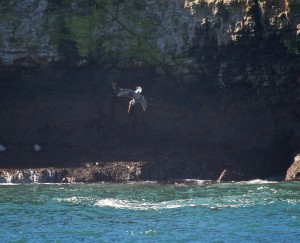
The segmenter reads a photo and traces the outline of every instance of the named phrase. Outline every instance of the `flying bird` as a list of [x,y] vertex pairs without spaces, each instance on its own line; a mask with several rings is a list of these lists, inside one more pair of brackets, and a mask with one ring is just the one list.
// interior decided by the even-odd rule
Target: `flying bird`
[[118,87],[116,83],[114,82],[112,82],[112,86],[114,90],[118,97],[126,97],[131,99],[129,103],[128,112],[129,113],[132,106],[136,104],[136,102],[139,102],[142,106],[143,110],[146,111],[148,107],[148,103],[146,99],[145,99],[143,95],[141,95],[142,89],[140,86],[136,87],[136,90],[134,91],[130,89],[122,88]]

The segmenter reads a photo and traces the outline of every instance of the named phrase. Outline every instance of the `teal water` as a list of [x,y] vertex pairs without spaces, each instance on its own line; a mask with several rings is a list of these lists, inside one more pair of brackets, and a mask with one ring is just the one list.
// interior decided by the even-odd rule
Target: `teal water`
[[0,185],[0,242],[297,242],[300,238],[300,183],[279,183],[263,181],[256,181],[236,183],[216,184],[198,181],[184,183],[162,184],[153,182],[133,183],[73,184],[50,184]]

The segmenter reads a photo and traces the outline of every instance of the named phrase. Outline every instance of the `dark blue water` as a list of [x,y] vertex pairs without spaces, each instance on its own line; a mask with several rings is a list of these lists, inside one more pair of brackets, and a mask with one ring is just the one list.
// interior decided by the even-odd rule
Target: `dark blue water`
[[161,184],[157,183],[91,184],[72,184],[66,185],[58,184],[0,185],[0,242],[297,242],[300,238],[300,183],[278,183],[259,181],[240,183],[216,184],[198,181],[193,183]]

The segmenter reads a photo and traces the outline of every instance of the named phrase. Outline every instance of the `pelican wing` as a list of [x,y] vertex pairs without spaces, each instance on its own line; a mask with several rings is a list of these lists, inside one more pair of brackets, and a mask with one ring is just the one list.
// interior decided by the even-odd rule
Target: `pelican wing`
[[144,98],[145,97],[137,93],[135,93],[136,95],[135,94],[135,98],[142,106],[144,111],[146,111],[147,107],[148,107],[148,103],[146,99]]
[[118,97],[127,97],[133,99],[135,98],[135,94],[137,94],[135,92],[129,89],[121,88],[120,88],[117,94]]
[[[148,108],[148,103],[146,99],[141,94],[130,89],[123,88],[119,88],[115,82],[112,82],[112,86],[116,93],[118,97],[126,97],[137,101],[141,104],[144,111]],[[129,108],[128,112],[129,112],[131,104],[129,104]]]
[[115,90],[119,89],[117,88],[117,84],[114,82],[111,83],[114,90]]

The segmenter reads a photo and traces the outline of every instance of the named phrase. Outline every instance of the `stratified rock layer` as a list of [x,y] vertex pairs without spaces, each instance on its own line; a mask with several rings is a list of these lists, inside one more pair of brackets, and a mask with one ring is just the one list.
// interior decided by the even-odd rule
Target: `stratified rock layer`
[[[1,63],[5,66],[14,65],[20,65],[29,67],[41,64],[58,63],[62,62],[82,66],[94,63],[108,67],[137,67],[155,65],[163,72],[164,65],[174,66],[176,71],[180,74],[191,73],[201,75],[211,68],[208,64],[215,63],[218,74],[226,73],[226,63],[232,54],[226,50],[228,46],[243,47],[244,50],[253,49],[253,54],[263,56],[269,53],[277,43],[285,46],[292,53],[298,53],[297,38],[299,23],[299,4],[297,0],[258,1],[254,0],[208,0],[202,1],[194,0],[140,1],[136,0],[122,1],[98,0],[76,0],[72,1],[66,0],[59,1],[51,0],[9,0],[1,2],[0,6],[1,18],[0,31],[1,35],[0,42]],[[269,66],[261,58],[257,65],[262,65],[266,70]],[[222,87],[223,80],[217,80]]]

